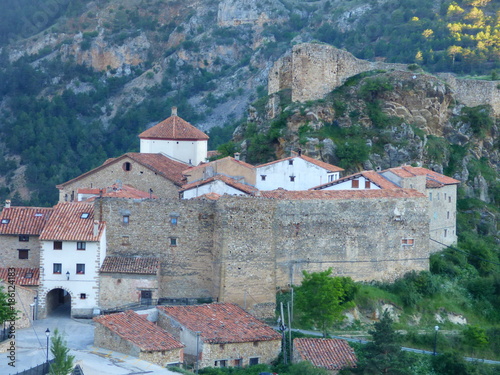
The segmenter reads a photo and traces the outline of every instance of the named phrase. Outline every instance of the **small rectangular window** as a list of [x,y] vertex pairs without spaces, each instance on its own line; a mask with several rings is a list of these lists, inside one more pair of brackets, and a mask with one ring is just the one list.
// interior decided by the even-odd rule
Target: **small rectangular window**
[[365,189],[370,189],[371,187],[371,182],[369,180],[365,180]]
[[448,196],[448,202],[451,203],[452,197],[450,196]]
[[61,274],[62,270],[62,264],[60,263],[54,263],[53,266],[53,273],[56,274]]
[[290,176],[290,181],[293,182],[295,181],[295,176]]
[[450,219],[450,213],[451,212],[447,211],[447,219]]
[[128,215],[124,215],[123,218],[123,222],[124,224],[128,224],[129,222],[129,217]]
[[289,161],[289,165],[293,165],[293,159],[290,159]]
[[242,360],[241,358],[239,359],[235,359],[234,362],[234,367],[242,367]]
[[171,237],[169,240],[170,246],[177,246],[178,243],[177,238]]
[[27,235],[19,235],[19,241],[22,242],[29,242],[29,236]]
[[266,181],[266,175],[261,175],[261,181]]
[[82,213],[81,216],[82,219],[86,219],[90,217],[88,216],[91,214],[87,213]]
[[130,245],[130,243],[129,236],[122,236],[122,245]]
[[77,242],[77,250],[86,250],[86,242]]
[[29,259],[29,250],[27,249],[18,249],[18,259]]
[[334,174],[330,174],[329,176],[328,174],[328,182],[331,182],[335,180],[335,176]]
[[1,222],[1,224],[8,224],[10,221],[10,219],[2,219]]
[[354,179],[352,180],[351,181],[351,188],[359,188],[359,180]]
[[429,193],[429,200],[432,201],[433,200],[432,193]]
[[253,357],[255,358],[249,358],[249,364],[250,366],[259,364],[259,358]]
[[53,249],[56,250],[62,250],[62,241],[54,241],[53,245]]
[[259,346],[259,342],[258,341],[254,341],[253,344],[254,347],[258,347]]
[[401,242],[403,246],[413,246],[414,244],[414,239],[410,238],[406,238],[408,239],[402,239],[402,242]]
[[178,220],[177,217],[171,217],[170,219],[170,223],[173,225],[177,225]]
[[448,230],[446,229],[444,229],[444,237],[447,237],[447,234]]
[[86,293],[81,293],[80,295],[80,299],[86,299],[87,295],[86,297]]
[[85,264],[76,264],[76,274],[85,274]]

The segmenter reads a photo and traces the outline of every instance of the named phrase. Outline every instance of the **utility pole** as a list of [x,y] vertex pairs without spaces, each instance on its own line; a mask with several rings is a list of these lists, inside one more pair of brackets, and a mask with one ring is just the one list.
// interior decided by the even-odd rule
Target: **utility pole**
[[287,357],[286,342],[286,338],[285,334],[286,328],[283,311],[283,302],[281,302],[280,305],[281,315],[279,321],[279,328],[282,334],[282,344],[283,358],[284,364],[287,364]]

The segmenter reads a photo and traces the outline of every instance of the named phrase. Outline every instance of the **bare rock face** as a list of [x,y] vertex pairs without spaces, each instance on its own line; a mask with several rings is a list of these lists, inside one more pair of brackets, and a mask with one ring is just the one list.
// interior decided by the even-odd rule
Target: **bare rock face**
[[288,13],[288,12],[281,2],[276,0],[272,0],[267,2],[257,2],[253,0],[223,0],[219,3],[217,19],[219,26],[235,26],[243,24],[250,24],[261,25],[267,22],[278,22],[285,19],[284,15]]

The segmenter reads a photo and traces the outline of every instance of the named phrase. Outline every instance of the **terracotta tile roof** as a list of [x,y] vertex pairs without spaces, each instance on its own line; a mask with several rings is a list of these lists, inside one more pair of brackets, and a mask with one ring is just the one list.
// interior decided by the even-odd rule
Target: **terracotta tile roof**
[[214,181],[221,181],[230,186],[243,192],[247,194],[254,194],[259,190],[253,186],[241,183],[230,177],[223,175],[219,174],[204,180],[197,181],[184,185],[180,191],[181,192],[195,188],[210,183]]
[[362,171],[357,173],[347,176],[341,178],[309,189],[310,190],[319,190],[324,189],[328,187],[336,185],[340,183],[354,179],[362,176],[366,179],[370,180],[375,185],[382,189],[391,189],[400,188],[399,186],[393,183],[385,178],[381,175],[374,171]]
[[305,338],[297,338],[293,340],[295,352],[303,359],[310,362],[316,367],[324,368],[328,370],[339,370],[345,367],[350,367],[355,366],[357,359],[353,349],[348,345],[347,340],[335,339]]
[[189,330],[195,332],[200,332],[200,336],[204,342],[211,343],[235,343],[259,341],[263,341],[280,340],[281,335],[277,332],[251,315],[235,304],[225,303],[214,303],[214,304],[179,306],[158,306],[159,311],[164,313],[172,318]]
[[316,165],[331,172],[340,172],[345,170],[339,167],[310,157],[303,155],[299,155],[301,156],[295,155],[297,156],[292,156],[274,161],[256,166],[255,167],[255,168],[259,168],[288,160],[296,158],[299,158]]
[[250,169],[254,169],[255,167],[254,166],[250,164],[240,160],[236,160],[235,158],[228,156],[227,157],[220,159],[205,163],[202,163],[196,166],[194,166],[183,171],[183,174],[188,174],[195,170],[202,168],[204,168],[210,165],[215,165],[220,163],[223,161],[228,160],[234,163],[241,165]]
[[144,139],[153,139],[176,140],[208,140],[209,138],[206,134],[178,116],[173,115],[152,127],[139,134],[139,138]]
[[165,351],[183,348],[185,346],[168,333],[133,311],[129,310],[124,312],[96,317],[93,320],[107,328],[114,333],[126,340],[131,342],[137,346],[143,351]]
[[415,190],[409,189],[384,189],[372,190],[368,189],[364,190],[319,190],[297,191],[289,191],[282,189],[277,189],[272,191],[261,191],[261,196],[266,198],[290,200],[309,200],[316,199],[320,200],[349,199],[366,199],[389,198],[425,197],[425,195]]
[[107,256],[106,257],[100,269],[100,273],[123,273],[144,274],[148,274],[157,275],[159,268],[159,262],[158,258],[138,257]]
[[[0,279],[6,281],[4,282],[9,282],[10,279],[13,279],[15,285],[28,286],[39,286],[40,272],[39,268],[0,268]],[[10,276],[9,278],[9,269],[10,273],[14,272],[14,277]]]
[[121,198],[136,199],[148,199],[150,198],[155,199],[159,198],[156,195],[136,189],[129,185],[123,184],[115,184],[110,187],[103,189],[88,189],[86,188],[77,190],[77,194],[94,195],[94,196],[87,199],[84,201],[90,202],[95,200],[98,196],[105,197]]
[[214,200],[212,201],[218,200],[221,196],[222,195],[212,192],[197,197],[194,199],[203,199]]
[[207,151],[207,158],[215,157],[216,156],[220,155],[220,152],[216,150],[211,150]]
[[55,186],[59,189],[61,189],[68,185],[108,167],[112,163],[119,163],[129,158],[169,180],[178,186],[182,186],[184,178],[181,172],[186,169],[189,165],[169,158],[162,154],[134,153],[127,153],[117,158],[109,159],[100,166],[77,177],[62,184]]
[[105,222],[98,222],[97,235],[94,235],[94,208],[92,204],[76,202],[64,202],[56,205],[50,218],[40,236],[40,240],[76,241],[94,242],[99,241],[104,230],[105,226]]
[[27,207],[11,207],[3,209],[0,215],[0,234],[15,235],[21,234],[28,235],[40,235],[52,212],[53,208]]
[[459,184],[461,181],[452,178],[428,169],[428,168],[408,166],[406,165],[401,167],[391,168],[384,171],[390,171],[400,177],[404,178],[417,176],[421,175],[425,175],[427,178],[427,187],[439,187],[445,185]]

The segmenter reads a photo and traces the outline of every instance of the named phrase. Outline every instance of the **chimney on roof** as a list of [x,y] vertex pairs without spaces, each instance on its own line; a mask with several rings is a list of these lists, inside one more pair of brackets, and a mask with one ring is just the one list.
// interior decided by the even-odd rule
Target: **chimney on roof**
[[236,152],[235,154],[234,152],[234,159],[239,161],[240,159],[240,153]]
[[299,148],[298,151],[298,156],[301,156],[302,152],[301,148]]
[[96,219],[94,222],[93,235],[95,237],[99,236],[98,235],[99,223]]
[[177,116],[177,107],[175,106],[174,105],[171,109],[171,116]]
[[377,172],[380,172],[381,171],[381,167],[379,166],[377,166],[376,169]]
[[11,206],[11,200],[7,199],[6,201],[5,199],[5,208],[10,208]]

